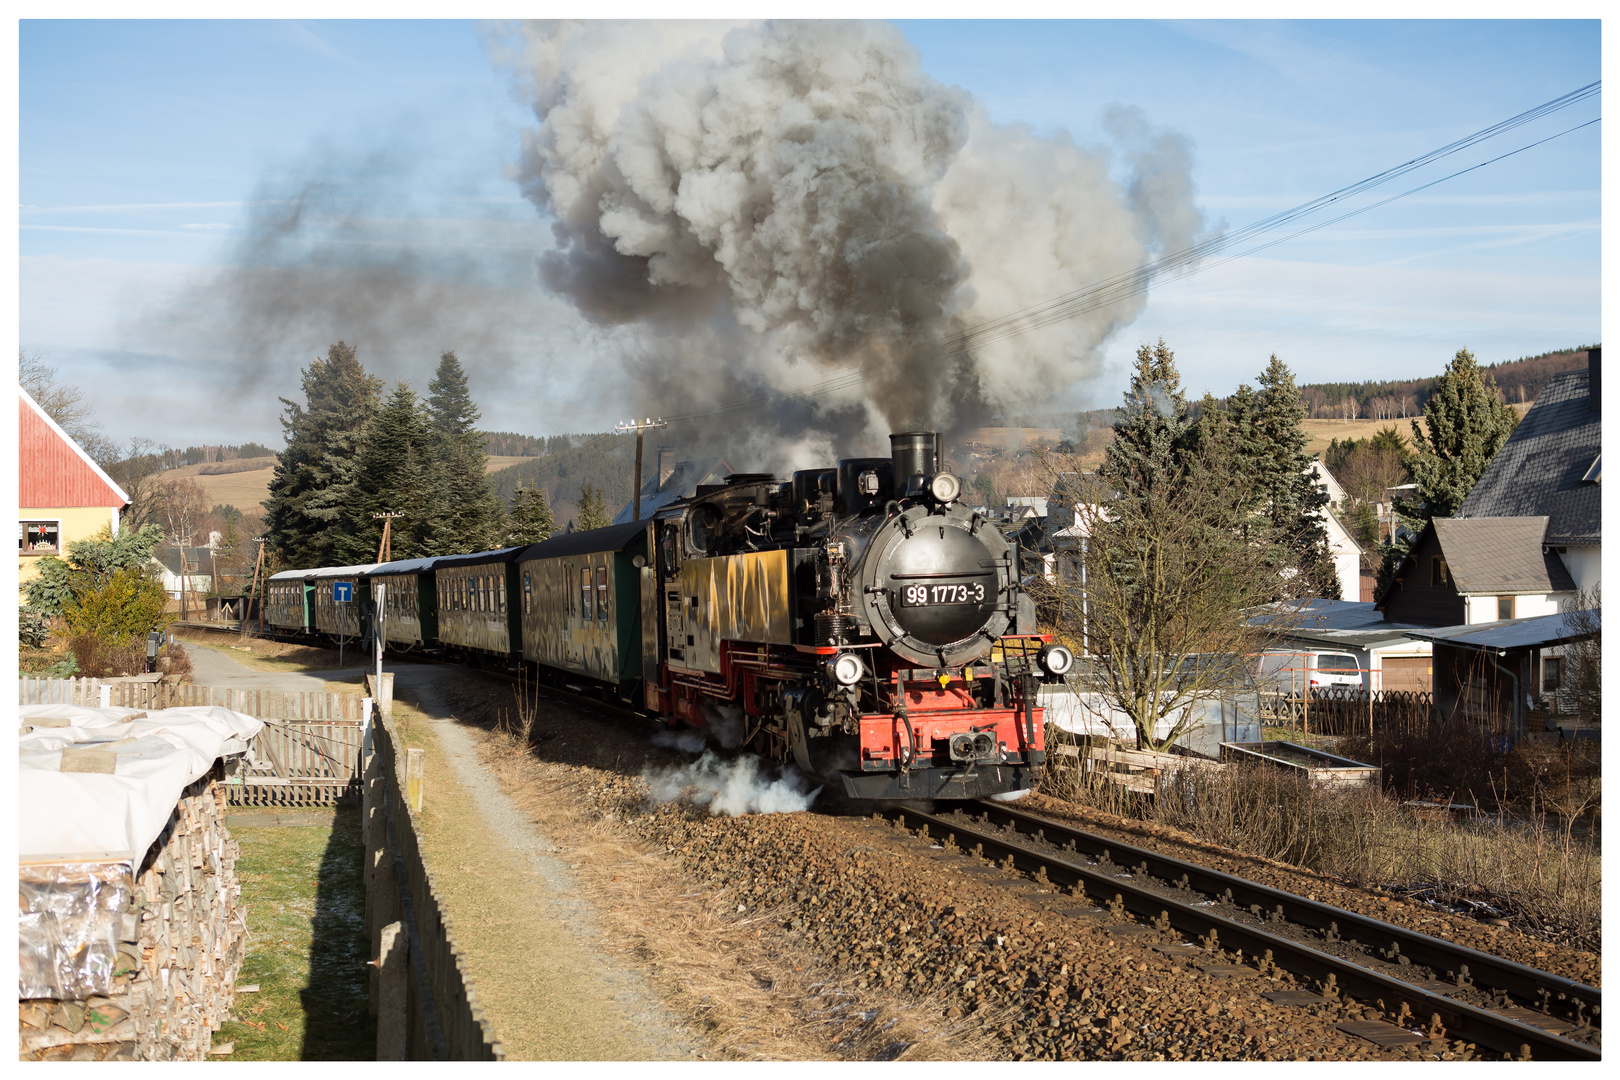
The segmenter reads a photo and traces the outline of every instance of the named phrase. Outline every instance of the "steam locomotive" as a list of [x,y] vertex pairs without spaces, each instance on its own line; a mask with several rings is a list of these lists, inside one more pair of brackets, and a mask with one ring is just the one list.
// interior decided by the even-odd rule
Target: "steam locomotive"
[[1020,588],[1016,552],[989,519],[961,501],[961,481],[943,468],[937,432],[892,434],[890,457],[845,459],[832,469],[798,471],[785,483],[765,474],[737,474],[657,510],[649,520],[562,535],[532,546],[456,556],[279,573],[270,579],[265,619],[284,634],[363,638],[378,626],[388,649],[439,651],[471,664],[531,665],[547,681],[612,697],[668,724],[686,724],[837,785],[848,799],[964,799],[1029,790],[1045,762],[1038,683],[1061,678],[1074,663],[1069,649],[1036,632],[1033,604]]

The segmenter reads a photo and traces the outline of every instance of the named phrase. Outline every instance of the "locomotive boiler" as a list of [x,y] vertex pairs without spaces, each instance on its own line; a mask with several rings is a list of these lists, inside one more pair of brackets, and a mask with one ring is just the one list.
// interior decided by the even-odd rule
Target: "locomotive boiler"
[[1020,588],[1015,550],[986,516],[961,502],[961,481],[942,467],[938,433],[907,432],[892,435],[890,457],[845,459],[831,469],[798,471],[785,483],[760,474],[736,474],[660,511],[651,524],[641,576],[645,708],[705,729],[839,785],[851,799],[970,798],[1026,790],[1035,784],[1044,761],[1043,717],[1037,698],[1038,681],[1060,677],[1074,662],[1069,650],[1036,633],[1033,604]]

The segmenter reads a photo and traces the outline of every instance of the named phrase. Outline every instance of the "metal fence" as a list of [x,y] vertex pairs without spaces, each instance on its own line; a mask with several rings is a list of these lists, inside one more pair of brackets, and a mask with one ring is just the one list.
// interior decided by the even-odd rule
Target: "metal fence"
[[1410,731],[1427,727],[1433,719],[1434,694],[1424,691],[1379,690],[1370,694],[1362,687],[1324,687],[1310,690],[1308,694],[1292,691],[1261,691],[1259,695],[1259,715],[1265,724],[1298,729],[1304,732],[1333,736],[1365,735],[1374,732]]

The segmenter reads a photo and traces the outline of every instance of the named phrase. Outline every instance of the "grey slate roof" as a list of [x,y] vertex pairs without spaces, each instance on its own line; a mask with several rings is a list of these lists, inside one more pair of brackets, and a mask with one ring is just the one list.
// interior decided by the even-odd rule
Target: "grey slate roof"
[[1511,437],[1488,466],[1463,503],[1459,516],[1470,518],[1528,516],[1550,517],[1544,542],[1554,545],[1596,545],[1601,537],[1601,485],[1585,478],[1601,451],[1601,413],[1589,411],[1588,372],[1582,371],[1556,375],[1540,394]]
[[[209,576],[211,564],[211,549],[206,546],[188,546],[183,549],[186,562],[186,572],[192,576]],[[173,545],[165,545],[156,549],[152,556],[171,574],[178,577],[182,574],[181,547]]]
[[1577,587],[1559,556],[1542,548],[1549,523],[1546,516],[1437,518],[1432,521],[1449,571],[1460,595],[1495,595],[1573,591]]
[[1530,648],[1549,647],[1590,637],[1592,632],[1587,626],[1600,627],[1601,613],[1595,610],[1580,613],[1570,612],[1524,619],[1502,620],[1488,623],[1407,631],[1407,637],[1461,647],[1500,652]]
[[[642,486],[640,511],[643,520],[651,518],[656,510],[671,502],[694,495],[698,484],[722,482],[735,471],[722,458],[712,457],[677,462],[667,480],[660,484],[656,475]],[[634,503],[632,499],[613,519],[611,525],[621,525],[633,522]]]

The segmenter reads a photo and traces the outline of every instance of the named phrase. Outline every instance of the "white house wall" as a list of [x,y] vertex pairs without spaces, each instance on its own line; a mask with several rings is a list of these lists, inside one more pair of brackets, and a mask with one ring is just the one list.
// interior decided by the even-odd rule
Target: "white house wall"
[[[1521,619],[1558,614],[1562,610],[1561,602],[1572,599],[1574,594],[1567,591],[1547,594],[1517,594],[1515,598],[1514,618]],[[1466,625],[1498,621],[1498,596],[1466,596]]]
[[1580,590],[1595,590],[1601,581],[1601,548],[1598,546],[1566,547],[1560,554],[1563,563]]

